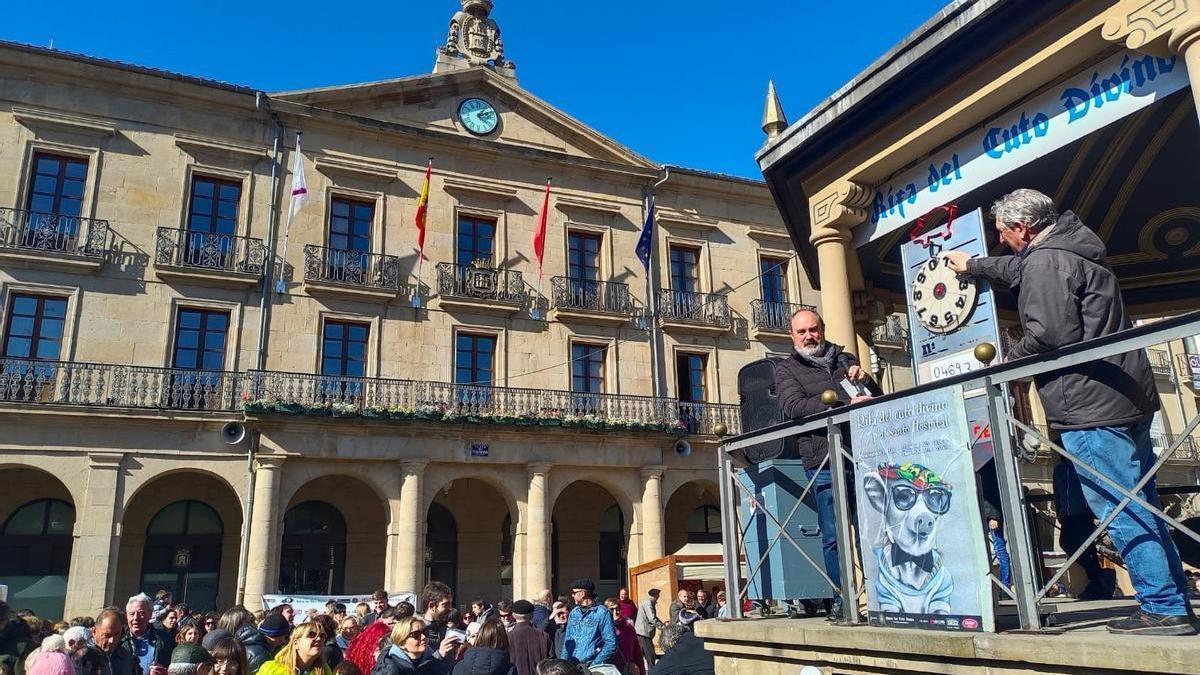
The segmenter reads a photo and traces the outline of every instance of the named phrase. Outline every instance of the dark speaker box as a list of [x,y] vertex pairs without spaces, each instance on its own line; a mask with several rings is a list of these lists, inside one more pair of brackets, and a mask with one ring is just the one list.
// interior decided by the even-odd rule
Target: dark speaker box
[[[755,361],[741,368],[738,374],[738,386],[741,421],[742,432],[752,431],[771,426],[784,421],[780,411],[775,385],[776,360],[767,358]],[[769,441],[745,448],[744,453],[747,460],[756,463],[781,457],[791,442],[791,438]]]

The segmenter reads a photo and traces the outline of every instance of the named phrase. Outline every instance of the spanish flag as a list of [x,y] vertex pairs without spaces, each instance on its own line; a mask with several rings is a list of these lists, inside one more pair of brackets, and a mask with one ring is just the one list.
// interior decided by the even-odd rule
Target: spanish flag
[[430,157],[415,216],[415,223],[418,230],[418,248],[420,256],[423,258],[423,250],[425,238],[427,215],[427,210],[431,176],[432,170],[432,159]]

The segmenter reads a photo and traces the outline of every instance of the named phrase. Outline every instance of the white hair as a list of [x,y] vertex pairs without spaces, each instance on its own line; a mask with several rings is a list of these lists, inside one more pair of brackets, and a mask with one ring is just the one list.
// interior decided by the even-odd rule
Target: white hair
[[43,653],[50,652],[66,652],[66,643],[62,635],[49,635],[42,640],[41,646],[41,650]]
[[996,201],[991,208],[991,212],[997,223],[1007,227],[1013,223],[1021,223],[1036,233],[1053,224],[1058,220],[1059,215],[1050,197],[1034,189],[1022,188],[1005,195]]
[[66,643],[76,643],[77,648],[81,645],[90,645],[92,638],[92,634],[86,627],[80,626],[73,626],[64,631],[62,636]]
[[138,593],[128,599],[125,606],[127,610],[129,606],[136,604],[145,604],[148,614],[152,613],[153,607],[153,601],[146,593]]

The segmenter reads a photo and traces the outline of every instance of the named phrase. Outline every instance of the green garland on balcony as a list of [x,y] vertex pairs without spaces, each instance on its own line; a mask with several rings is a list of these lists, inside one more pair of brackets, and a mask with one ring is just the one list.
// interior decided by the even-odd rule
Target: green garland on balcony
[[249,415],[280,415],[369,419],[401,422],[426,421],[450,424],[469,424],[511,426],[539,426],[618,431],[665,433],[683,436],[689,431],[682,420],[672,423],[647,422],[636,420],[618,420],[592,414],[578,416],[559,410],[547,410],[537,414],[512,415],[508,414],[463,414],[456,408],[442,404],[426,404],[414,409],[397,407],[364,407],[343,403],[310,405],[270,399],[251,399],[243,396],[243,411]]

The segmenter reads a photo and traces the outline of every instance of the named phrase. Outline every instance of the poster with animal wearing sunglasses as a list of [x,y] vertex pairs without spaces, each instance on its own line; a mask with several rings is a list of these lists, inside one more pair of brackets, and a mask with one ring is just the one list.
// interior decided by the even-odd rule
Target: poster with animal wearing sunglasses
[[851,418],[851,430],[858,511],[858,529],[867,595],[868,620],[872,625],[965,632],[994,631],[989,559],[982,531],[962,387],[955,386],[866,407]]

